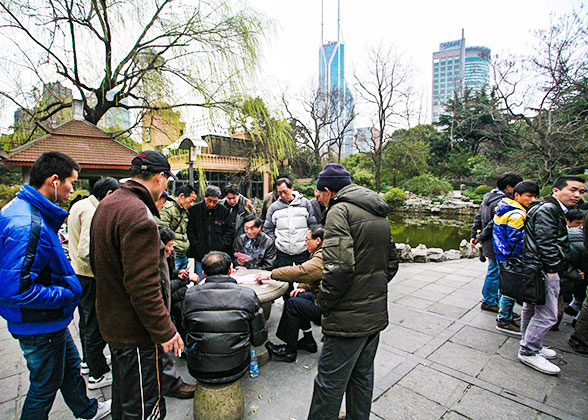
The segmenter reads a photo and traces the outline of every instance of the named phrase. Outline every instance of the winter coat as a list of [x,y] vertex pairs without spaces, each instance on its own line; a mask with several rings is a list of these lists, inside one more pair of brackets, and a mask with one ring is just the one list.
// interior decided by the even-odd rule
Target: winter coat
[[167,200],[164,206],[160,213],[160,217],[156,219],[159,226],[167,226],[175,232],[174,247],[175,252],[178,257],[183,257],[187,254],[190,244],[188,237],[188,220],[189,218],[188,211],[181,206],[178,202]]
[[495,212],[495,208],[502,198],[509,197],[504,191],[497,189],[493,189],[493,190],[485,194],[480,208],[474,219],[471,235],[472,239],[476,238],[481,244],[483,253],[486,257],[495,258],[492,236],[493,220]]
[[233,228],[228,218],[228,210],[224,206],[217,204],[211,211],[207,208],[203,200],[189,208],[188,235],[190,246],[188,256],[193,258],[197,261],[202,261],[202,259],[209,251],[222,251],[232,255]]
[[[249,215],[256,214],[250,200],[241,194],[240,194],[238,202],[235,210],[237,213],[235,225],[233,226],[234,230],[234,242],[238,239],[240,235],[244,234],[244,218]],[[226,199],[222,199],[219,203],[226,207],[230,214],[232,209],[226,201]]]
[[[247,268],[254,269],[271,270],[276,260],[276,250],[273,242],[270,237],[263,232],[260,231],[257,237],[253,240],[249,239],[246,234],[243,234],[238,237],[235,243],[234,251],[243,253],[251,257],[253,259],[243,265]],[[237,265],[237,258],[233,257],[234,265]]]
[[318,224],[320,224],[322,219],[322,215],[325,209],[323,205],[315,198],[309,201],[313,210],[313,214]]
[[188,369],[190,374],[199,381],[209,383],[226,383],[236,381],[248,371],[250,359],[250,346],[260,346],[267,338],[267,329],[260,302],[254,290],[238,285],[235,280],[227,275],[214,275],[206,278],[206,282],[188,289],[184,300],[183,321],[187,333],[186,342],[188,353]]
[[387,284],[394,276],[398,269],[398,259],[387,216],[389,208],[382,198],[374,191],[352,184],[343,188],[330,201],[325,213],[325,238],[322,246],[324,265],[323,277],[318,298],[318,304],[322,314],[322,325],[323,333],[330,336],[357,337],[372,335],[386,328],[388,324],[387,303]]
[[99,204],[99,200],[93,195],[88,196],[90,197],[80,200],[71,207],[67,225],[68,235],[69,255],[71,260],[71,264],[76,274],[88,277],[94,277],[90,264],[89,258],[90,228],[95,211]]
[[271,239],[275,241],[276,249],[288,255],[296,255],[306,251],[305,240],[309,227],[318,224],[313,215],[313,211],[309,201],[298,192],[293,191],[294,199],[289,203],[280,198],[270,206],[264,225],[264,230]]
[[119,189],[103,199],[97,209],[93,219],[90,234],[90,261],[96,280],[96,311],[101,332],[106,342],[116,348],[126,348],[165,343],[174,337],[176,331],[164,302],[161,285],[160,256],[160,247],[161,243],[154,215],[159,215],[150,192],[143,185],[133,180],[121,184]]
[[579,270],[585,273],[588,273],[588,253],[584,247],[583,238],[584,235],[582,227],[575,227],[573,228],[568,228],[568,237],[570,248],[570,254],[568,268],[568,272],[560,274],[561,285],[560,294],[564,295],[567,298],[571,296],[578,284],[585,284],[587,280],[586,279],[582,280],[578,271]]
[[310,259],[301,264],[297,265],[280,267],[272,270],[271,276],[273,280],[277,280],[291,283],[298,282],[300,283],[298,287],[311,292],[316,296],[318,296],[321,281],[323,274],[323,253],[322,248],[318,247],[310,256]]
[[568,269],[568,262],[570,254],[567,226],[565,215],[558,201],[553,197],[549,195],[545,200],[530,207],[527,213],[523,253],[523,258],[526,264],[530,266],[539,267],[546,273],[565,273]]
[[279,199],[279,196],[276,191],[274,191],[269,193],[264,196],[262,208],[260,217],[264,222],[266,219],[267,213],[269,209],[269,208],[273,203]]
[[8,329],[14,335],[34,335],[50,333],[66,328],[73,318],[73,312],[78,303],[82,290],[80,283],[63,250],[62,245],[57,233],[68,214],[65,210],[50,201],[31,185],[25,184],[17,193],[15,198],[0,211],[0,315],[7,320]]
[[495,215],[493,221],[493,242],[496,259],[500,261],[505,261],[510,258],[522,258],[524,231],[524,227],[526,216],[526,208],[521,204],[509,198],[503,198],[498,204],[495,209]]

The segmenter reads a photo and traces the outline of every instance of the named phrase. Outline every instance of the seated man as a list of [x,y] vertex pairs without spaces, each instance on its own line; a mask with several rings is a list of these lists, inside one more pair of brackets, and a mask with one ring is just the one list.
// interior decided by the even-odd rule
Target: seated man
[[[271,357],[277,361],[292,362],[296,360],[298,349],[316,353],[317,345],[312,335],[310,320],[320,326],[321,315],[316,303],[323,272],[322,244],[324,233],[322,226],[316,224],[306,233],[306,246],[312,258],[300,265],[282,267],[272,270],[271,275],[272,279],[291,283],[300,282],[299,287],[291,292],[291,298],[285,301],[281,319],[276,334],[286,345],[277,345],[267,341],[266,346]],[[270,276],[266,275],[258,275],[257,280],[269,280]],[[301,340],[297,340],[300,328],[305,335]]]
[[231,276],[231,257],[223,252],[211,251],[202,258],[202,266],[205,282],[189,289],[185,294],[183,317],[187,333],[188,367],[189,373],[199,381],[207,383],[226,383],[236,381],[248,371],[250,360],[250,346],[260,346],[267,338],[267,329],[260,302],[254,291],[246,287],[239,286]]
[[263,232],[261,232],[262,226],[262,222],[260,218],[254,215],[249,215],[244,218],[243,224],[245,233],[241,235],[236,239],[234,251],[246,255],[234,258],[234,265],[239,265],[251,269],[271,270],[276,258],[276,250],[273,242],[271,238]]

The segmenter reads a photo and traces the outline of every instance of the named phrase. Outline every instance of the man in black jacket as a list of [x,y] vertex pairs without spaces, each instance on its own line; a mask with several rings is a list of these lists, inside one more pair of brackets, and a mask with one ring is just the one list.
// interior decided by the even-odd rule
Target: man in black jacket
[[550,329],[557,321],[560,281],[559,274],[567,271],[569,255],[569,244],[565,212],[577,203],[585,191],[585,185],[582,178],[573,176],[562,176],[554,182],[552,195],[543,202],[531,208],[528,212],[525,228],[523,258],[526,264],[540,269],[545,278],[546,300],[545,305],[535,305],[524,302],[521,319],[522,338],[518,355],[518,359],[523,363],[543,373],[556,375],[562,371],[558,366],[548,361],[557,357],[555,351],[543,346],[543,338]]
[[215,186],[208,186],[204,193],[204,200],[191,207],[188,211],[189,216],[188,223],[188,238],[190,243],[189,256],[195,259],[195,270],[199,277],[202,278],[202,267],[201,262],[204,255],[211,251],[222,251],[231,254],[232,250],[233,237],[234,229],[229,219],[229,210],[225,207],[219,204],[221,193],[220,189]]
[[276,257],[276,250],[272,239],[262,231],[262,222],[260,218],[254,215],[249,215],[244,218],[243,224],[245,233],[239,236],[235,242],[234,251],[243,254],[233,259],[235,266],[244,266],[249,269],[272,270]]
[[203,270],[206,281],[188,290],[185,296],[183,318],[187,333],[188,365],[189,373],[199,381],[207,383],[229,383],[237,380],[245,374],[249,368],[250,358],[250,345],[259,346],[267,339],[267,329],[260,302],[253,290],[239,285],[231,276],[231,257],[226,253],[213,251],[204,256],[202,263]]
[[501,175],[497,180],[497,188],[485,194],[482,204],[479,211],[475,217],[471,234],[471,246],[473,247],[479,242],[482,246],[483,255],[488,259],[488,269],[482,290],[483,300],[481,305],[481,309],[498,313],[498,304],[500,299],[499,288],[499,267],[495,255],[493,245],[493,236],[492,231],[495,208],[500,201],[506,197],[512,197],[515,186],[523,180],[519,175],[509,172]]

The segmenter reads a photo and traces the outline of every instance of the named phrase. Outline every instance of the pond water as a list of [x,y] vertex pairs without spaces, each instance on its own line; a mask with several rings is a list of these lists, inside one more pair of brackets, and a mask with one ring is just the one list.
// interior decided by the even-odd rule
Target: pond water
[[423,244],[430,248],[440,248],[444,250],[455,249],[459,249],[459,245],[462,239],[467,239],[469,242],[474,216],[454,215],[445,214],[441,215],[437,215],[413,213],[393,213],[388,216],[390,222],[392,235],[397,243],[406,243],[413,247]]

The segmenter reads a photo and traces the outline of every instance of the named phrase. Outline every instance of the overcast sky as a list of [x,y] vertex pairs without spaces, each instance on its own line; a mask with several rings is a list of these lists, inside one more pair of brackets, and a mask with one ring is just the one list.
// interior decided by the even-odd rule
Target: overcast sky
[[[509,0],[479,1],[449,0],[443,1],[341,0],[341,29],[346,55],[346,78],[351,84],[354,68],[359,70],[369,48],[379,44],[396,46],[411,62],[415,70],[415,84],[430,99],[431,83],[431,63],[432,53],[438,50],[439,43],[459,39],[464,28],[467,47],[478,45],[489,47],[493,55],[524,54],[532,51],[533,35],[535,29],[548,28],[553,13],[561,14],[582,6],[583,2],[576,0]],[[250,5],[275,21],[276,25],[269,42],[264,48],[261,72],[263,84],[270,94],[277,95],[286,88],[290,93],[295,93],[307,85],[309,80],[318,78],[318,53],[321,37],[321,0],[302,0],[294,1],[272,0],[248,0]],[[337,11],[337,0],[324,0],[325,10],[325,41],[336,39]]]

